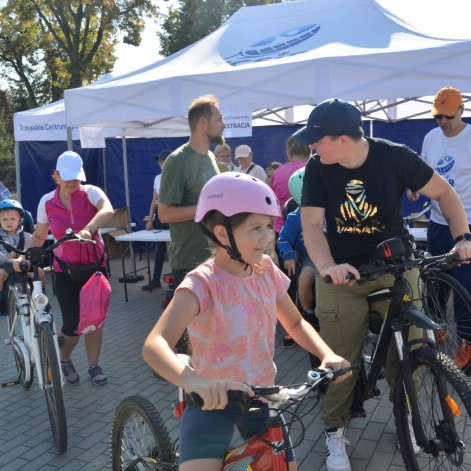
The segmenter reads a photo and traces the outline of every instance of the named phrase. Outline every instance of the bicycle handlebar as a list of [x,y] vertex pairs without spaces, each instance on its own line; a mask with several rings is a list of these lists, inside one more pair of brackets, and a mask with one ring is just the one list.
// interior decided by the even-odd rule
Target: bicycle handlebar
[[[451,252],[444,254],[435,256],[431,256],[427,254],[423,254],[418,258],[404,258],[387,262],[383,261],[379,261],[373,264],[368,264],[360,266],[358,270],[360,274],[360,281],[370,281],[375,279],[380,275],[388,273],[397,274],[407,270],[415,268],[424,269],[436,268],[444,270],[448,270],[460,263],[466,261],[470,261],[471,259],[461,259],[456,252]],[[329,284],[333,282],[331,275],[324,275],[324,281]],[[351,280],[355,278],[350,272],[345,278]]]
[[[305,397],[309,391],[316,389],[322,390],[334,379],[342,375],[360,367],[358,364],[336,370],[325,368],[317,368],[308,372],[307,377],[307,381],[296,387],[284,386],[263,387],[251,386],[256,396],[250,397],[245,392],[234,390],[227,391],[229,404],[240,405],[243,411],[248,412],[253,401],[263,398],[269,401],[270,408],[279,409],[299,401]],[[187,404],[192,407],[203,407],[203,401],[201,397],[195,393],[189,393],[186,397]]]
[[[0,245],[4,246],[8,250],[20,255],[24,255],[26,259],[32,263],[38,264],[56,248],[64,242],[71,241],[82,243],[91,243],[95,244],[96,240],[85,239],[80,237],[71,230],[73,229],[67,229],[65,235],[54,243],[46,247],[32,247],[25,250],[21,250],[0,239]],[[20,264],[20,270],[26,273],[29,269],[29,264],[23,261]]]
[[430,203],[423,208],[420,212],[413,215],[409,214],[408,216],[403,217],[403,219],[404,223],[408,225],[409,224],[414,221],[420,218],[432,209]]

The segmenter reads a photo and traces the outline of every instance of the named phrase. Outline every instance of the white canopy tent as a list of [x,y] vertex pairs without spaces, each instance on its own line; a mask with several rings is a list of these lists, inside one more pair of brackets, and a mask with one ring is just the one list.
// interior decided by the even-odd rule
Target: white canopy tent
[[[193,45],[156,63],[108,82],[65,91],[66,124],[79,127],[82,138],[106,136],[106,128],[113,128],[126,135],[136,129],[143,134],[151,128],[163,129],[168,119],[186,115],[188,105],[195,96],[211,93],[219,97],[224,114],[250,110],[255,118],[278,115],[281,121],[287,119],[283,109],[299,105],[315,104],[327,98],[337,97],[356,102],[366,117],[394,121],[410,116],[429,115],[430,99],[417,98],[432,95],[444,85],[454,86],[463,91],[470,90],[471,39],[436,38],[406,23],[372,0],[307,0],[240,9],[216,31]],[[444,22],[453,22],[453,16],[470,13],[439,8]],[[401,115],[401,109],[408,109],[406,105],[412,99],[424,105],[421,112],[415,107],[410,115]],[[434,0],[429,2],[431,11],[440,4]],[[463,8],[469,10],[468,2],[463,2]]]

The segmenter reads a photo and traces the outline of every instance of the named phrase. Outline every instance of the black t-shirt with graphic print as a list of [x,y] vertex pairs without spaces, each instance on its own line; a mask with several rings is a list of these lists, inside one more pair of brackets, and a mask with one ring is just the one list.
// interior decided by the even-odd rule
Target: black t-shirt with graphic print
[[372,256],[377,245],[384,240],[401,235],[403,231],[402,220],[403,216],[402,207],[404,192],[406,188],[416,191],[423,187],[432,178],[433,170],[415,152],[403,145],[380,139],[367,138],[369,145],[369,151],[366,160],[360,168],[348,169],[337,164],[329,165],[322,164],[318,156],[311,158],[306,165],[302,196],[302,206],[312,206],[325,208],[327,238],[335,263],[349,263],[356,267],[371,261]]

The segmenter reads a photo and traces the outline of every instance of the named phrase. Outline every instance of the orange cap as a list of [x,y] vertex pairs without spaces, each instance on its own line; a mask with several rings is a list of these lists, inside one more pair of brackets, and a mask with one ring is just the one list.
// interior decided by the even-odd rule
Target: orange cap
[[459,108],[462,104],[462,99],[461,92],[455,88],[449,87],[444,87],[435,95],[433,104],[432,109],[432,115],[442,114],[448,116],[454,116]]

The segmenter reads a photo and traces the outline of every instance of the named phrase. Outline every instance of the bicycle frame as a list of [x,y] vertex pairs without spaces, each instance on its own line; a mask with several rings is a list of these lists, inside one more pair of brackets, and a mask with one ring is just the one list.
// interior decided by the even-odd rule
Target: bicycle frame
[[[383,362],[386,358],[390,342],[394,338],[399,359],[398,366],[402,373],[407,402],[417,443],[420,447],[427,449],[427,444],[421,421],[415,412],[418,409],[410,363],[410,347],[415,344],[424,342],[424,338],[408,342],[408,328],[412,324],[427,331],[427,342],[431,348],[435,348],[435,338],[433,332],[440,326],[411,304],[412,300],[409,291],[409,285],[401,276],[397,275],[393,286],[390,290],[390,297],[391,301],[381,329],[379,339],[372,355],[372,362],[370,366],[370,371],[366,378],[366,382],[363,387],[363,401],[375,397],[376,383],[380,376]],[[374,293],[371,298],[374,302]],[[384,297],[384,293],[379,296]]]
[[[44,390],[43,374],[41,362],[37,361],[40,357],[38,338],[38,331],[41,324],[47,322],[52,326],[52,329],[57,357],[60,358],[59,351],[59,346],[54,321],[52,315],[43,311],[48,301],[47,297],[42,292],[42,284],[37,272],[37,266],[34,267],[33,289],[32,294],[27,285],[26,275],[21,274],[21,282],[9,286],[12,291],[18,308],[9,335],[8,342],[13,344],[14,348],[20,350],[25,363],[25,381],[31,381],[31,366],[36,367],[39,389]],[[13,335],[15,331],[15,326],[17,322],[21,322],[24,338],[23,340]],[[66,384],[61,370],[61,385]],[[21,284],[21,289],[17,286]]]
[[283,428],[283,424],[279,415],[274,411],[270,410],[270,415],[268,429],[265,433],[252,437],[241,445],[229,448],[226,453],[221,470],[226,470],[235,463],[252,458],[252,461],[247,469],[254,471],[286,471],[288,466],[284,444]]

